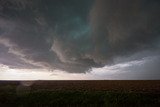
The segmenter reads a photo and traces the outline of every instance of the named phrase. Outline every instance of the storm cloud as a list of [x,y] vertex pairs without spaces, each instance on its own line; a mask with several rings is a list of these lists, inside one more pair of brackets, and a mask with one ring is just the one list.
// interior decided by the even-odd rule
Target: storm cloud
[[119,63],[127,61],[132,61],[146,57],[157,55],[160,53],[160,0],[154,0],[151,1],[143,0],[76,0],[0,0],[0,63],[15,68],[23,68],[27,69],[31,68],[57,69],[66,71],[72,73],[84,73],[92,69],[92,67],[102,67],[107,65]]

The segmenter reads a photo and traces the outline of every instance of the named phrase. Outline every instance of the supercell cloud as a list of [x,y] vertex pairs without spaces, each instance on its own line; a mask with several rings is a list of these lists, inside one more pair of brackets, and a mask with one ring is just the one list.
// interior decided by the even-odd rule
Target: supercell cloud
[[[129,62],[149,57],[154,59],[154,55],[159,58],[160,48],[160,0],[87,0],[0,0],[0,64],[6,65],[11,68],[26,69],[35,69],[39,68],[48,69],[57,69],[66,71],[72,73],[85,73],[93,68],[97,68],[120,63]],[[138,70],[138,67],[128,67],[127,71]],[[156,66],[153,70],[157,73],[159,68],[159,62],[158,60]],[[147,67],[144,65],[144,72]]]

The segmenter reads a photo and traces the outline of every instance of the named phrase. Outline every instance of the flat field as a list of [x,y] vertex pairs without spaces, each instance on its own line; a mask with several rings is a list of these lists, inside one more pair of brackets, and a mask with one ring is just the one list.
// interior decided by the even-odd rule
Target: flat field
[[0,81],[0,107],[160,107],[160,80],[141,80],[137,81],[133,80],[69,80],[63,81],[65,80],[56,80],[54,81]]

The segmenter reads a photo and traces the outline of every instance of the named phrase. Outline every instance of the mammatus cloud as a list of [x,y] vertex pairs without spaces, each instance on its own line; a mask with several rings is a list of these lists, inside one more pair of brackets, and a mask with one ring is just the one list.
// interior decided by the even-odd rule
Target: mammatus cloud
[[0,63],[10,66],[10,67],[30,69],[38,68],[49,69],[57,69],[75,73],[84,73],[89,70],[92,70],[92,67],[102,67],[108,65],[113,65],[119,63],[132,61],[155,55],[155,51],[159,54],[160,46],[160,2],[157,0],[148,1],[144,0],[107,0],[60,0],[35,0],[31,1],[25,0],[0,0]]

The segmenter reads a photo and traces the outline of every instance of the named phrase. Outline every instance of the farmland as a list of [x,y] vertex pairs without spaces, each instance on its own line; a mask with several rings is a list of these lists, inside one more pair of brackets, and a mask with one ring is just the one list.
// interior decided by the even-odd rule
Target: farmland
[[0,81],[0,106],[3,107],[3,106],[8,107],[18,106],[23,107],[29,107],[27,106],[34,107],[36,106],[41,107],[66,107],[64,106],[71,107],[111,107],[115,106],[116,107],[122,106],[122,107],[126,106],[133,107],[158,107],[160,104],[160,81],[158,80],[148,81],[150,80],[141,81],[137,81],[129,80],[131,81],[123,80],[119,80],[115,81],[109,80],[82,80],[73,81],[75,80],[66,81],[56,80],[54,81]]

